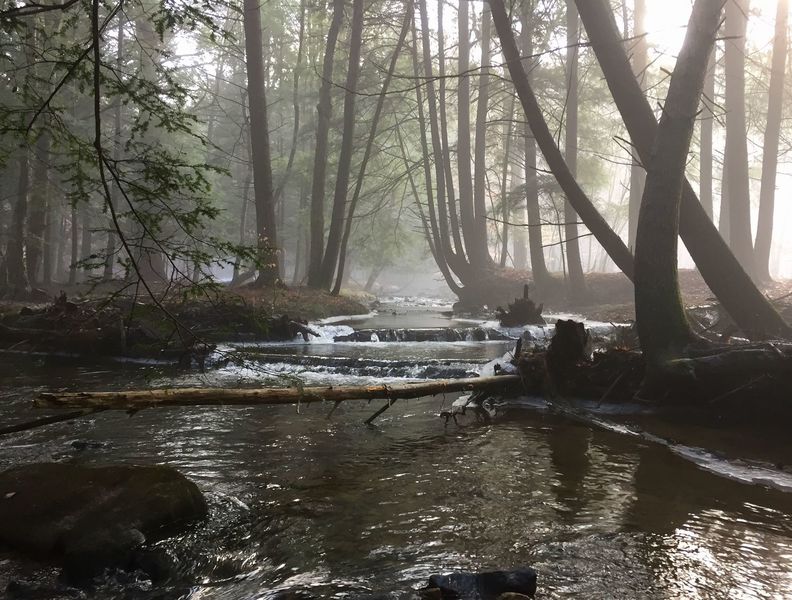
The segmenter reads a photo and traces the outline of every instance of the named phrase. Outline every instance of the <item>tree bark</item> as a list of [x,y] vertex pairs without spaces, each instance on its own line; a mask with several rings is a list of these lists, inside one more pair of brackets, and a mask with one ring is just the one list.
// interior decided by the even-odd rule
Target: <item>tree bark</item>
[[440,133],[442,148],[442,157],[444,168],[444,179],[446,186],[445,197],[447,201],[447,210],[451,236],[453,243],[452,253],[462,262],[467,260],[457,208],[457,204],[453,176],[453,172],[448,132],[448,124],[446,100],[446,76],[445,47],[443,21],[443,8],[446,0],[438,0],[437,4],[438,20],[437,34],[438,38],[438,93],[439,99],[438,108]]
[[772,56],[767,116],[764,138],[760,199],[755,247],[757,279],[761,281],[771,281],[770,266],[770,257],[774,220],[774,211],[779,144],[783,107],[788,37],[788,19],[789,7],[788,0],[778,0]]
[[478,268],[484,268],[492,263],[487,244],[486,195],[486,152],[487,122],[490,88],[490,78],[489,74],[490,62],[491,14],[485,2],[482,7],[481,28],[481,59],[475,128],[473,197],[474,203],[474,237],[469,257],[472,265]]
[[[567,0],[566,8],[567,50],[566,60],[568,89],[566,103],[565,160],[573,177],[577,177],[579,90],[578,76],[579,36],[579,19],[573,0]],[[569,296],[579,302],[585,295],[585,284],[582,265],[577,221],[578,217],[571,205],[569,199],[565,197],[564,206],[564,230],[569,278]]]
[[682,355],[694,336],[687,320],[679,288],[677,262],[680,204],[687,160],[708,64],[722,15],[723,0],[695,0],[684,43],[674,69],[647,168],[647,175],[637,228],[635,262],[635,286],[636,320],[641,347],[650,368]]
[[713,48],[705,81],[703,94],[706,99],[701,117],[699,172],[699,187],[700,201],[705,212],[709,218],[713,220],[713,135],[714,115],[710,107],[713,105],[715,93],[716,48]]
[[373,150],[379,122],[389,88],[396,66],[397,61],[413,18],[413,7],[412,0],[406,0],[405,5],[405,16],[396,46],[393,51],[387,72],[378,98],[367,141],[345,222],[338,262],[338,271],[332,291],[332,295],[337,295],[340,291],[344,275],[344,267],[347,256],[347,248],[355,212],[362,188],[367,166]]
[[40,132],[34,151],[35,160],[32,171],[32,184],[30,190],[30,212],[28,220],[28,226],[25,256],[28,279],[30,283],[39,281],[40,266],[43,252],[49,192],[49,184],[50,136],[46,128]]
[[[642,89],[644,88],[646,77],[646,70],[648,66],[648,45],[646,37],[647,32],[646,23],[646,0],[634,0],[632,44],[632,67]],[[628,218],[628,247],[634,250],[637,225],[646,174],[643,165],[639,164],[633,155],[630,178]]]
[[256,280],[256,285],[268,285],[276,282],[279,274],[277,250],[276,226],[274,209],[273,186],[270,153],[266,98],[264,82],[263,40],[261,23],[260,4],[255,0],[244,0],[245,51],[251,135],[251,157],[253,164],[253,181],[256,216],[257,244],[259,265],[259,274]]
[[513,35],[510,22],[506,12],[503,0],[491,0],[490,4],[494,23],[500,39],[504,56],[530,126],[537,144],[542,152],[551,171],[574,208],[580,217],[620,269],[632,280],[633,274],[633,258],[623,241],[610,227],[580,187],[568,167],[548,127],[521,63],[519,53]]
[[[423,75],[426,79],[426,88],[429,128],[431,139],[432,152],[435,158],[434,162],[436,183],[437,234],[436,247],[450,269],[466,284],[467,265],[461,257],[455,254],[451,242],[447,206],[445,198],[445,170],[442,164],[442,151],[437,111],[437,100],[434,86],[431,59],[431,49],[428,16],[426,0],[418,0],[421,24],[421,35]],[[429,207],[430,219],[432,219],[434,208],[431,195],[431,171],[429,167],[429,154],[424,125],[420,123],[423,119],[422,101],[420,95],[420,87],[416,87],[416,96],[418,100],[420,131],[427,185],[427,197],[430,203]],[[450,271],[439,264],[444,277],[454,293],[458,294],[463,288],[455,283]],[[414,67],[417,71],[417,41],[413,46],[413,55]],[[412,38],[416,40],[415,30]],[[470,185],[470,179],[466,182]]]
[[310,242],[308,280],[308,285],[312,287],[320,287],[322,264],[324,253],[324,222],[325,180],[328,155],[328,141],[330,122],[332,111],[332,85],[335,51],[344,11],[344,0],[333,0],[333,14],[327,37],[317,111],[316,141],[315,146],[310,215]]
[[[750,335],[792,336],[792,330],[770,303],[756,287],[724,242],[702,207],[689,183],[685,182],[680,210],[680,234],[707,284],[739,326]],[[611,92],[642,161],[648,161],[657,127],[655,116],[634,75],[623,47],[608,0],[576,0],[579,12]]]
[[183,388],[134,390],[119,392],[57,392],[41,394],[36,401],[36,406],[50,408],[102,408],[122,410],[175,406],[233,406],[307,404],[316,402],[381,399],[411,399],[442,394],[483,389],[499,389],[520,385],[520,377],[515,374],[450,380],[434,380],[416,383],[358,386],[319,386],[313,387],[233,389],[223,388]]
[[[115,230],[115,225],[111,215],[108,219],[108,229],[105,250],[105,259],[102,279],[106,282],[113,279],[113,267],[115,260],[117,234]],[[113,102],[113,160],[118,161],[121,157],[122,113],[121,97],[117,95]],[[124,33],[125,17],[121,12],[118,17],[117,36],[116,68],[120,71],[123,64],[124,54]],[[115,207],[119,202],[120,189],[115,181],[113,181],[109,201]]]
[[731,0],[726,4],[725,29],[725,99],[727,142],[725,165],[725,183],[728,188],[728,213],[729,243],[734,254],[748,275],[753,277],[756,272],[751,231],[750,196],[750,185],[748,167],[747,134],[745,107],[745,68],[746,34],[749,4],[749,0]]
[[356,90],[359,76],[362,40],[364,0],[353,0],[353,11],[349,43],[349,55],[345,89],[342,140],[336,177],[331,219],[319,283],[321,288],[330,289],[338,262],[346,210],[352,157],[354,151]]
[[470,75],[469,6],[469,2],[460,2],[458,13],[458,63],[457,140],[457,166],[459,181],[459,205],[462,231],[467,255],[472,264],[474,263],[475,249],[475,217],[471,165],[470,116]]
[[[528,238],[530,261],[534,284],[539,292],[546,287],[550,280],[550,276],[545,262],[543,243],[543,232],[539,202],[536,143],[529,126],[526,122],[524,129],[526,206],[526,216],[528,224]],[[532,31],[533,3],[526,0],[523,3],[523,9],[520,15],[522,28],[521,37],[523,55],[527,58],[523,64],[529,86],[533,80],[533,70],[537,64],[533,56],[533,46]]]
[[19,146],[16,198],[12,207],[11,222],[6,249],[6,272],[8,292],[11,297],[25,294],[29,288],[29,282],[24,258],[25,236],[25,226],[27,218],[29,187],[30,189],[29,160],[29,151],[26,143]]
[[503,115],[503,134],[504,138],[503,145],[504,149],[501,178],[501,211],[503,222],[502,226],[501,245],[499,264],[501,268],[505,267],[507,261],[509,245],[509,223],[511,216],[512,195],[509,186],[509,168],[512,161],[511,152],[512,132],[514,113],[514,99],[512,95],[507,102]]

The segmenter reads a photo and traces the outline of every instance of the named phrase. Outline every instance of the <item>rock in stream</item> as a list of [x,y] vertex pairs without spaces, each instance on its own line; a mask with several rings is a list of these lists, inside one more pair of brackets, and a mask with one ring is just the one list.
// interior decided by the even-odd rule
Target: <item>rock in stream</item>
[[162,573],[162,565],[152,554],[141,550],[144,543],[181,531],[190,523],[207,516],[207,505],[196,485],[174,469],[166,466],[135,466],[127,465],[92,467],[58,463],[38,463],[15,467],[0,473],[0,543],[14,550],[21,551],[37,558],[57,561],[63,565],[67,576],[76,581],[88,579],[108,568],[140,568],[154,578]]

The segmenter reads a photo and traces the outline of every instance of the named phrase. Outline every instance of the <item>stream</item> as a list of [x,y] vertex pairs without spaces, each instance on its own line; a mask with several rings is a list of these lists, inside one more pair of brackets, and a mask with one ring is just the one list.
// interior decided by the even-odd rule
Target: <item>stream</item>
[[[654,422],[644,407],[591,407],[591,420],[567,418],[534,397],[498,403],[490,423],[468,417],[446,423],[437,414],[457,397],[451,396],[397,402],[370,426],[362,424],[383,402],[346,402],[327,419],[330,404],[296,407],[148,409],[135,414],[107,413],[0,438],[0,468],[36,461],[65,461],[83,464],[170,464],[196,482],[209,500],[210,518],[186,534],[160,542],[177,566],[178,578],[160,586],[133,575],[110,575],[89,592],[66,589],[56,582],[56,568],[0,552],[0,591],[13,579],[48,598],[239,600],[275,598],[283,590],[308,593],[313,598],[406,598],[433,573],[532,566],[539,572],[538,598],[729,598],[792,598],[792,470],[786,465],[791,449],[788,435],[751,436],[738,429],[711,429],[688,423]],[[243,386],[282,384],[297,378],[307,385],[382,382],[468,376],[487,371],[511,349],[522,330],[500,329],[495,322],[447,317],[449,307],[429,300],[395,299],[368,315],[331,319],[311,325],[322,335],[307,342],[221,345],[204,373],[150,361],[92,362],[74,358],[0,354],[0,421],[7,423],[41,416],[29,404],[39,392],[54,389],[115,389],[194,385]],[[539,346],[552,334],[552,327],[529,327],[526,336]],[[595,335],[607,335],[611,324],[588,323]]]

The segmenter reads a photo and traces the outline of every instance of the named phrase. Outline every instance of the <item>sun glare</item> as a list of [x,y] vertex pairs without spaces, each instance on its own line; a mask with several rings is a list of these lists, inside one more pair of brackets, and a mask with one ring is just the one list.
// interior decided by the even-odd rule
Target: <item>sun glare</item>
[[[646,26],[650,43],[656,51],[673,59],[682,44],[692,4],[691,0],[648,0]],[[751,19],[748,34],[751,45],[760,47],[770,42],[773,35],[773,28],[777,4],[777,0],[750,0]]]

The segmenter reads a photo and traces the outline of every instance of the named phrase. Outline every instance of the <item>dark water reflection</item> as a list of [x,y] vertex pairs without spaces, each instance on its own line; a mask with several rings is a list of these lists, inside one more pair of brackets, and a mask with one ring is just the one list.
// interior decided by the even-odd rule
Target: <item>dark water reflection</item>
[[[376,407],[354,402],[339,408],[330,421],[324,417],[329,407],[276,408],[147,410],[135,415],[109,414],[1,439],[0,466],[50,459],[84,463],[169,463],[195,480],[211,499],[211,520],[181,538],[164,543],[179,563],[182,584],[158,589],[116,581],[105,582],[95,598],[267,599],[278,588],[310,589],[317,597],[357,598],[372,592],[385,592],[397,599],[437,571],[533,565],[540,572],[540,598],[792,598],[792,498],[781,492],[734,482],[708,473],[659,446],[527,410],[509,408],[491,424],[444,425],[437,416],[438,400],[399,402],[371,428],[361,423]],[[100,368],[5,357],[0,358],[2,421],[44,387],[144,386],[167,375],[158,369],[124,366]],[[7,556],[0,564],[0,586],[12,578],[47,578],[46,572]],[[73,441],[100,442],[99,448],[77,449]]]

